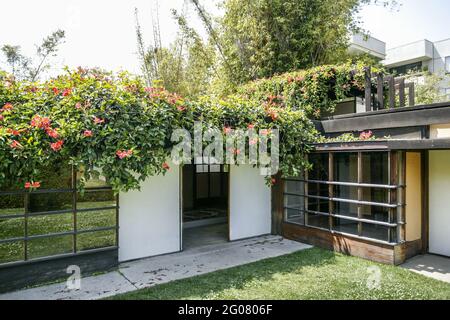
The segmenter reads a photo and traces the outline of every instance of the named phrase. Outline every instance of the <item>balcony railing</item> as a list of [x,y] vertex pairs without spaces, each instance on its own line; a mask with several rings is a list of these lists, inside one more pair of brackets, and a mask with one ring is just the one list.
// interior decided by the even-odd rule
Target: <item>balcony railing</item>
[[394,109],[398,104],[398,107],[405,107],[407,101],[409,106],[415,106],[415,87],[413,82],[406,82],[404,77],[396,77],[393,75],[383,75],[383,73],[372,73],[370,67],[365,67],[365,85],[364,98],[365,110],[366,112],[370,111],[386,109]]

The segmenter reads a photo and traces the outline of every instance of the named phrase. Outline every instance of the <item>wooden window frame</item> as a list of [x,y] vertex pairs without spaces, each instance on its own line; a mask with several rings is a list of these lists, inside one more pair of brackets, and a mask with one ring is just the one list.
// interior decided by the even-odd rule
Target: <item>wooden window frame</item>
[[[334,164],[334,154],[339,152],[317,152],[319,153],[328,153],[328,181],[308,180],[308,172],[306,171],[303,178],[285,178],[284,181],[293,181],[303,183],[304,194],[288,192],[286,183],[283,191],[284,205],[284,221],[288,223],[299,224],[305,227],[325,230],[333,233],[347,235],[375,242],[396,245],[405,241],[404,193],[405,189],[404,181],[405,157],[404,152],[400,151],[348,151],[348,153],[357,153],[358,158],[357,163],[357,182],[348,182],[334,181],[334,176],[333,172]],[[363,169],[362,154],[369,152],[387,152],[388,156],[388,184],[379,184],[363,183]],[[385,207],[388,211],[388,217],[387,221],[380,221],[362,218],[362,205]],[[371,188],[386,189],[388,193],[388,203],[382,202],[364,201],[362,196],[364,188]],[[363,224],[369,224],[383,226],[387,228],[387,240],[382,240],[374,238],[363,236]],[[354,221],[358,223],[358,230],[357,234],[352,234],[334,230],[333,222],[333,218],[339,218]],[[335,214],[333,208],[336,202],[352,203],[357,205],[357,217]],[[334,197],[334,186],[349,186],[357,188],[358,198],[357,200]],[[308,213],[325,216],[329,216],[329,224],[328,228],[324,228],[313,226],[308,223]],[[320,199],[329,201],[328,212],[320,212],[308,210],[308,199]],[[312,195],[308,193],[308,183],[328,185],[328,197],[324,196]],[[286,204],[286,196],[296,196],[304,198],[303,204],[303,208],[299,208],[291,207]],[[303,223],[290,221],[287,216],[288,209],[297,211],[303,213]],[[394,239],[393,235],[394,231],[396,235]]]

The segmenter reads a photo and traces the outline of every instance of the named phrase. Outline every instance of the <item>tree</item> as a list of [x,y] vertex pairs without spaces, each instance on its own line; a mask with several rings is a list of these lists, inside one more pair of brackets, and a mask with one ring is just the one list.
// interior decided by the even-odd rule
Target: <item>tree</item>
[[409,81],[415,82],[415,103],[420,105],[425,104],[429,104],[447,101],[448,97],[442,91],[441,93],[440,84],[445,83],[445,86],[450,85],[450,79],[444,75],[440,74],[434,74],[426,71],[418,74],[408,74]]
[[138,55],[140,60],[142,73],[148,85],[153,85],[155,81],[170,91],[188,97],[197,97],[206,93],[209,85],[215,62],[215,53],[211,45],[205,44],[195,30],[189,27],[186,21],[185,14],[186,7],[180,15],[176,10],[172,10],[173,19],[178,23],[180,29],[175,40],[167,46],[163,48],[160,33],[158,11],[155,9],[156,17],[152,17],[153,33],[153,43],[147,47],[144,42],[143,35],[139,21],[137,8],[135,11],[136,27],[136,32],[138,47]]
[[352,0],[225,0],[223,4],[225,13],[219,24],[222,49],[228,64],[231,68],[224,68],[225,74],[229,81],[240,83],[246,82],[253,79],[266,77],[292,70],[307,68],[323,64],[333,63],[347,57],[346,52],[348,45],[348,34],[353,31],[360,31],[359,21],[356,14],[364,4],[375,3],[386,5],[394,3],[386,1]]
[[60,45],[62,44],[65,37],[65,32],[59,29],[46,37],[45,37],[40,45],[36,46],[36,53],[34,59],[30,57],[27,57],[21,54],[21,46],[3,45],[1,49],[5,57],[11,73],[15,77],[22,79],[34,81],[38,80],[43,73],[51,67],[48,63],[49,58],[56,56]]

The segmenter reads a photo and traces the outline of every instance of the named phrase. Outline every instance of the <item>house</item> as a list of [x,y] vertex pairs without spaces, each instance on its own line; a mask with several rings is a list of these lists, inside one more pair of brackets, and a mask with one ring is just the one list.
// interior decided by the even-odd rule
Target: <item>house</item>
[[386,59],[382,62],[389,70],[392,73],[403,75],[409,73],[419,73],[423,71],[427,71],[431,73],[436,74],[444,78],[439,85],[440,90],[442,95],[450,96],[450,79],[448,75],[450,72],[450,39],[446,39],[433,42],[425,39],[388,49],[386,52]]
[[[450,257],[450,203],[446,193],[450,186],[450,102],[414,106],[414,85],[408,85],[409,106],[405,106],[406,86],[404,79],[389,76],[384,78],[367,70],[365,95],[362,99],[364,110],[347,108],[346,101],[336,108],[336,113],[324,117],[316,123],[318,130],[329,139],[315,145],[315,151],[308,156],[314,168],[303,176],[284,179],[272,195],[274,218],[282,225],[279,233],[288,238],[385,263],[398,264],[419,253],[431,253]],[[360,139],[349,139],[349,134],[360,135]],[[399,107],[396,102],[395,92],[399,92]],[[384,90],[389,87],[387,97]]]
[[[450,256],[450,216],[447,209],[450,205],[446,192],[450,184],[450,102],[419,106],[414,105],[414,86],[406,85],[404,79],[372,73],[366,68],[362,108],[356,110],[339,106],[333,114],[325,115],[314,123],[324,138],[308,156],[313,169],[293,177],[276,176],[271,187],[259,169],[250,165],[216,164],[201,158],[190,164],[165,163],[167,169],[165,175],[152,176],[141,183],[141,189],[113,195],[110,187],[100,179],[86,182],[85,193],[80,194],[76,187],[78,172],[72,168],[57,173],[55,180],[64,182],[57,187],[29,192],[23,190],[1,191],[0,266],[0,292],[56,278],[67,278],[67,266],[77,265],[84,275],[116,266],[121,262],[177,252],[210,244],[218,244],[272,233],[291,239],[389,264],[399,264],[417,254],[426,252]],[[44,221],[46,225],[45,233],[40,229]],[[349,139],[349,133],[360,139]]]
[[446,39],[433,42],[429,40],[424,39],[394,47],[386,49],[386,43],[371,36],[365,36],[359,33],[351,35],[349,40],[350,44],[348,51],[354,54],[367,54],[379,61],[386,67],[389,73],[401,76],[408,74],[414,74],[416,83],[423,83],[424,79],[421,75],[424,72],[429,72],[437,75],[443,78],[439,84],[440,93],[450,98],[450,78],[448,75],[450,72],[450,39]]

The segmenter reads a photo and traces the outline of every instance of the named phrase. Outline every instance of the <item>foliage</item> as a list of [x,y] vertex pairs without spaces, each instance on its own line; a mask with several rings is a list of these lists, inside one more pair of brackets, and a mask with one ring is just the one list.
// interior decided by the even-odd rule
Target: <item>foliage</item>
[[443,102],[448,99],[445,94],[442,94],[440,90],[441,84],[443,82],[447,82],[450,86],[450,79],[446,76],[434,73],[426,72],[416,74],[409,74],[407,77],[408,80],[415,83],[415,103],[420,105],[425,104],[430,104],[434,103]]
[[84,168],[85,180],[100,173],[106,177],[116,192],[139,188],[139,182],[152,175],[163,173],[170,169],[165,163],[175,142],[169,140],[174,129],[183,128],[193,131],[194,121],[202,121],[204,129],[211,127],[222,128],[228,127],[246,130],[251,123],[256,130],[277,128],[280,132],[280,169],[284,175],[297,175],[308,165],[304,155],[311,149],[310,144],[317,139],[318,134],[311,119],[330,109],[335,104],[335,100],[354,90],[359,90],[363,79],[361,67],[352,76],[350,72],[355,66],[347,64],[340,66],[325,66],[258,81],[243,88],[241,94],[222,100],[207,97],[196,100],[187,100],[160,87],[147,87],[143,81],[126,73],[113,74],[94,69],[88,70],[80,68],[45,82],[16,81],[4,76],[0,81],[0,103],[1,109],[0,126],[0,183],[2,187],[13,185],[29,188],[38,188],[47,167],[60,163],[69,164]]
[[[330,137],[320,136],[316,142],[319,143],[324,143],[345,142],[370,141],[373,141],[379,139],[379,138],[374,135],[373,135],[372,131],[368,130],[369,131],[363,131],[356,135],[353,133],[346,133],[339,135],[335,137]],[[389,136],[385,136],[381,139],[389,139],[390,137]]]
[[59,29],[42,40],[42,43],[36,47],[36,54],[34,58],[28,57],[21,54],[21,47],[6,44],[2,46],[1,51],[2,51],[11,70],[11,74],[15,77],[32,81],[38,80],[42,73],[50,68],[50,64],[48,64],[48,58],[56,56],[56,55],[65,37],[65,32]]
[[[244,98],[251,99],[263,104],[272,104],[290,108],[304,110],[309,118],[315,119],[320,117],[322,112],[329,112],[333,111],[337,101],[349,96],[350,92],[359,92],[364,90],[364,65],[360,64],[354,65],[349,62],[341,65],[325,65],[304,70],[289,72],[269,78],[260,79],[241,86],[238,90],[238,94]],[[373,68],[374,73],[381,70]]]
[[[223,2],[224,15],[214,27],[210,19],[203,18],[204,23],[211,38],[213,38],[220,54],[221,60],[220,76],[216,83],[219,91],[230,92],[239,85],[252,80],[299,69],[304,69],[320,65],[345,61],[348,57],[347,51],[348,45],[348,33],[353,32],[362,32],[357,14],[363,6],[373,3],[388,6],[396,6],[396,1],[346,0],[331,1],[325,0],[227,0]],[[191,0],[198,8],[198,1]],[[203,17],[201,7],[198,14]]]
[[143,39],[143,35],[138,17],[138,13],[136,10],[136,32],[138,44],[138,54],[140,59],[142,72],[149,86],[156,81],[171,92],[175,92],[186,97],[197,97],[206,93],[212,76],[213,68],[215,61],[215,53],[208,44],[204,44],[200,37],[186,22],[185,16],[173,10],[172,15],[180,27],[180,31],[173,42],[166,46],[162,46],[160,37],[158,19],[154,24],[153,44],[147,47]]

